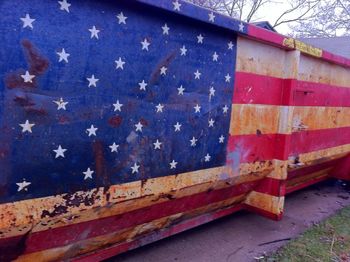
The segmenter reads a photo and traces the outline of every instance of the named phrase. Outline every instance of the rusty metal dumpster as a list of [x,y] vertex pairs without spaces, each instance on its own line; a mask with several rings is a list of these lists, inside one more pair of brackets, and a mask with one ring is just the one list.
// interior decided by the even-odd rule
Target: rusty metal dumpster
[[1,17],[0,84],[0,260],[37,261],[71,260],[90,261],[100,260],[191,228],[242,209],[246,209],[276,220],[281,219],[286,194],[328,178],[350,179],[350,60],[340,57],[290,38],[205,10],[182,1],[139,0],[131,1],[41,1],[2,0],[0,4]]

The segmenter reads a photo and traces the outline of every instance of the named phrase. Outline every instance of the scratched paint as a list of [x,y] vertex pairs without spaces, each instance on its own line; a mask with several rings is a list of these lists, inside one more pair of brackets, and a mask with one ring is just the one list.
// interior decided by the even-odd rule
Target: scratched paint
[[[68,193],[153,178],[222,166],[226,160],[226,148],[227,138],[219,142],[220,137],[227,134],[230,123],[230,109],[232,102],[236,52],[236,34],[184,17],[179,20],[177,15],[160,10],[125,1],[114,3],[106,1],[81,1],[60,10],[60,3],[36,1],[14,7],[13,1],[2,1],[1,12],[6,14],[1,21],[9,33],[1,36],[7,50],[1,54],[7,62],[0,65],[1,112],[0,137],[1,151],[6,152],[0,160],[0,167],[4,172],[1,177],[2,192],[1,203]],[[28,14],[34,21],[27,27],[22,20]],[[35,77],[29,82],[21,78],[26,72]],[[90,30],[94,24],[99,32],[93,37]],[[31,183],[19,190],[17,183]],[[160,140],[159,150],[155,150],[153,143]],[[33,126],[29,130],[20,127],[26,123]],[[119,148],[111,152],[110,146],[115,143]],[[182,124],[180,130],[173,130],[176,123]],[[64,151],[55,156],[53,152],[60,148]],[[46,37],[49,32],[55,32],[50,38]],[[57,21],[51,25],[47,19]],[[78,17],[86,17],[84,23]],[[149,45],[144,49],[142,42]],[[177,163],[172,168],[169,163]],[[185,90],[179,93],[180,86]],[[187,158],[182,156],[188,151]],[[190,142],[195,137],[195,144]],[[233,44],[229,50],[228,43]]]
[[[284,37],[194,6],[182,1],[139,0],[131,4],[127,1],[112,3],[107,1],[47,2],[37,0],[13,7],[13,1],[5,1],[1,6],[6,33],[0,36],[1,42],[10,47],[9,51],[0,50],[1,57],[11,54],[11,62],[0,64],[0,128],[0,168],[0,260],[62,260],[114,248],[109,257],[241,209],[245,209],[275,220],[282,219],[286,194],[333,176],[335,167],[347,160],[350,152],[350,136],[344,135],[329,142],[328,138],[346,131],[350,126],[349,117],[347,97],[350,61],[334,57],[322,51],[319,58],[305,56],[311,49],[286,44]],[[138,166],[134,159],[151,156],[155,146],[148,131],[157,122],[158,131],[175,119],[197,131],[196,138],[207,139],[200,146],[200,152],[194,151],[186,158],[184,147],[190,145],[190,130],[182,126],[182,134],[170,136],[168,145],[162,140],[162,145],[171,148],[171,155],[156,155],[156,164],[149,161]],[[208,115],[221,128],[209,133],[197,126],[201,121],[208,126]],[[174,158],[189,161],[175,170],[169,169],[169,162]],[[212,150],[210,164],[206,162],[204,145]],[[186,120],[184,114],[190,111],[199,114]],[[131,158],[120,156],[119,151],[126,151]],[[117,64],[107,64],[112,55]],[[185,57],[190,60],[184,65],[179,61]],[[144,81],[137,79],[137,73],[142,73]],[[56,24],[45,23],[47,16]],[[26,13],[36,19],[29,22]],[[184,112],[176,109],[184,103]],[[49,146],[53,138],[60,141]],[[127,76],[124,82],[120,80],[123,73]],[[195,162],[200,153],[203,161]],[[47,38],[50,29],[56,32]],[[134,42],[139,47],[137,52],[133,48]],[[168,102],[155,101],[160,97]],[[350,176],[343,172],[342,179]],[[56,134],[63,128],[62,136]],[[142,56],[150,56],[146,62]],[[37,146],[44,141],[45,147]],[[23,178],[28,179],[17,186]],[[166,111],[175,110],[175,115]],[[94,136],[103,132],[105,136]],[[23,81],[35,76],[31,81]]]

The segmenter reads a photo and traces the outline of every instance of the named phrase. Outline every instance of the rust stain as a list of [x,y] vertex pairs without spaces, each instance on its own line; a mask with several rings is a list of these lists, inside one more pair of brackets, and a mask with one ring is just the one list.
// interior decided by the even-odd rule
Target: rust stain
[[120,116],[112,116],[114,117],[110,117],[108,121],[108,124],[113,127],[119,127],[121,125],[122,121],[122,117]]
[[102,141],[98,140],[96,141],[94,141],[92,145],[94,155],[95,163],[96,176],[103,181],[104,181],[104,184],[109,184],[108,181],[108,177],[106,167],[106,163],[104,155],[104,146]]
[[160,76],[160,68],[164,66],[168,68],[169,66],[169,65],[175,57],[177,52],[175,50],[170,53],[160,62],[152,73],[150,79],[149,83],[152,84],[156,83]]
[[30,74],[34,74],[36,76],[32,81],[32,83],[29,82],[25,83],[21,77],[26,71],[23,69],[19,69],[12,73],[5,75],[5,83],[6,87],[10,89],[17,88],[35,88],[37,85],[37,81],[36,77],[42,75],[49,67],[49,60],[41,54],[29,40],[25,39],[21,43],[23,48],[26,60],[28,64],[28,70]]

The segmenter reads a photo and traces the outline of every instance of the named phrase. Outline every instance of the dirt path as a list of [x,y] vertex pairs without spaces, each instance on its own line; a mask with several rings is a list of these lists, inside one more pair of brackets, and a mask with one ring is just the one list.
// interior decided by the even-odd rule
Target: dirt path
[[196,262],[219,262],[223,261],[238,262],[254,261],[254,257],[258,257],[265,252],[273,251],[287,241],[281,241],[274,243],[266,244],[266,243],[277,240],[293,238],[297,236],[312,224],[316,223],[332,214],[337,210],[345,206],[350,205],[350,192],[348,191],[338,183],[329,182],[314,186],[292,194],[287,197],[284,217],[282,221],[276,222],[245,212],[240,212],[199,227],[191,230],[123,254],[109,261],[115,262],[119,261],[128,262],[165,262],[172,261],[183,262],[187,261]]

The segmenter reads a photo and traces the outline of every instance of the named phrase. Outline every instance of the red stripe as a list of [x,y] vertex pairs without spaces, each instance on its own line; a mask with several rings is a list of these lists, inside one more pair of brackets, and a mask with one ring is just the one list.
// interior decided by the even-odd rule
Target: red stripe
[[[350,97],[350,88],[341,87],[317,83],[272,77],[268,76],[242,72],[236,72],[235,87],[234,89],[233,104],[256,104],[279,105],[312,106],[325,106],[350,107],[350,100],[347,98]],[[267,89],[268,91],[268,95],[266,95]],[[291,98],[289,98],[289,94],[291,94]]]
[[290,180],[297,177],[303,176],[317,172],[328,168],[337,166],[340,162],[340,161],[344,159],[344,157],[342,158],[336,159],[319,164],[314,165],[301,168],[294,170],[288,172],[287,180]]
[[254,191],[261,193],[267,194],[269,195],[278,197],[286,195],[285,194],[285,181],[268,177],[265,177],[254,189]]
[[327,51],[323,50],[322,57],[323,58],[326,60],[342,65],[344,65],[348,67],[350,67],[350,59],[340,56],[333,54]]
[[248,35],[258,39],[255,40],[262,40],[265,42],[266,42],[277,45],[277,46],[282,47],[286,49],[291,49],[287,47],[283,45],[283,44],[285,37],[285,36],[279,34],[263,28],[249,24],[248,25]]
[[[106,234],[152,221],[159,218],[169,216],[177,213],[184,212],[240,195],[249,192],[258,182],[254,181],[222,189],[200,193],[193,195],[157,204],[126,213],[118,215],[94,220],[38,232],[33,233],[29,235],[26,241],[26,248],[25,253],[29,253],[70,244],[82,240]],[[17,240],[21,237],[0,239],[0,247],[11,241]]]
[[205,214],[185,221],[175,225],[173,225],[169,228],[151,233],[144,237],[142,237],[131,242],[121,244],[117,244],[111,247],[86,255],[80,257],[73,260],[73,261],[78,262],[86,262],[101,261],[109,258],[116,255],[133,249],[159,240],[182,232],[209,222],[211,221],[236,212],[242,209],[242,205],[238,204],[238,205],[222,210],[220,210],[210,214]]
[[350,144],[350,127],[345,127],[341,128],[337,128],[317,130],[308,131],[304,131],[291,134],[291,141],[290,154],[291,156],[300,154],[329,148],[347,144]]
[[350,88],[336,86],[318,83],[309,82],[303,81],[297,81],[294,93],[294,105],[299,106],[321,106],[344,107],[350,107],[350,99],[348,99],[350,96]]
[[[229,136],[227,159],[228,164],[243,163],[249,163],[274,159],[287,160],[289,156],[296,156],[300,154],[316,151],[348,144],[350,144],[350,127],[346,127],[342,128],[338,128],[306,131],[297,132],[290,134],[265,134],[243,135]],[[290,150],[289,152],[285,152],[286,148]]]
[[[289,101],[282,101],[282,95],[283,87],[289,88],[283,79],[261,75],[254,74],[250,73],[240,72],[236,72],[235,81],[235,85],[233,99],[233,104],[259,104],[280,105],[284,104]],[[266,95],[267,89],[268,91],[268,95]]]
[[258,134],[254,135],[243,135],[231,136],[229,137],[228,146],[227,160],[228,164],[234,164],[237,160],[237,164],[242,163],[250,163],[254,162],[270,160],[275,159],[286,160],[288,157],[286,153],[285,154],[284,149],[289,147],[285,144],[289,142],[287,141],[288,135],[280,134]]

